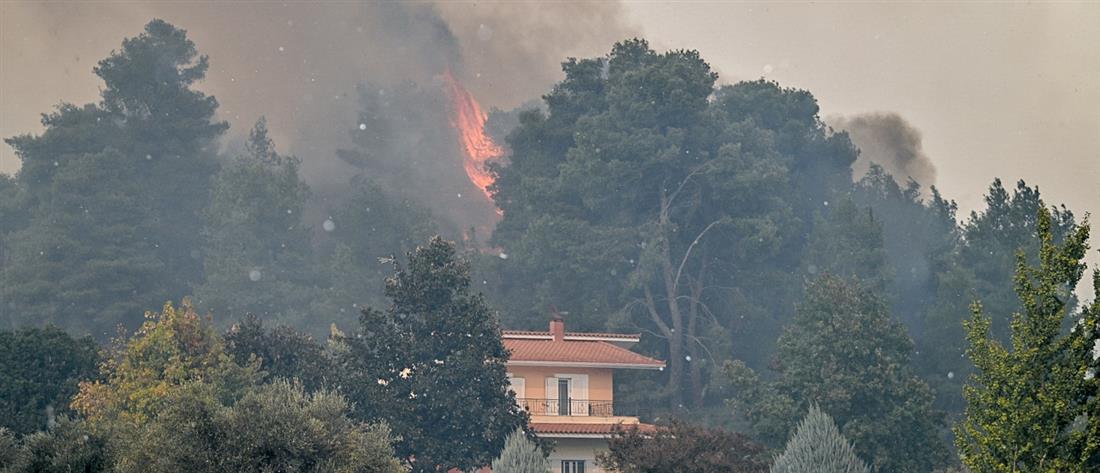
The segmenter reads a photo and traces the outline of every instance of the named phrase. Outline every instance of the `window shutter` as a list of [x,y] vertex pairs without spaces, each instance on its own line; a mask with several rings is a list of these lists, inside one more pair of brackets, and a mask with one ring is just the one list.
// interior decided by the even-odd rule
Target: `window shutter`
[[558,415],[558,377],[547,377],[545,380],[544,411],[547,415]]
[[589,413],[588,375],[571,375],[570,396],[573,400],[571,404],[572,411],[571,415],[587,416]]

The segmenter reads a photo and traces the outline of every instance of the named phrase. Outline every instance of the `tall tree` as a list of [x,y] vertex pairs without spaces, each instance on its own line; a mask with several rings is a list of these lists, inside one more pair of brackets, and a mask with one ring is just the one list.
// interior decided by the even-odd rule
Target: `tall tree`
[[[1010,338],[1010,315],[1024,308],[1013,292],[1013,281],[1017,266],[1016,253],[1023,250],[1029,264],[1039,264],[1041,240],[1036,237],[1039,223],[1038,214],[1047,207],[1041,197],[1038,187],[1030,187],[1021,179],[1010,195],[999,179],[995,179],[985,197],[986,207],[982,212],[972,212],[964,227],[963,245],[960,250],[961,264],[971,270],[974,276],[975,292],[992,317],[992,330],[995,337],[1006,344]],[[1051,234],[1055,242],[1061,241],[1077,229],[1073,213],[1064,206],[1050,207]],[[965,313],[963,307],[957,307],[958,314]],[[1071,307],[1075,301],[1069,299]]]
[[[715,90],[716,76],[695,51],[654,52],[643,39],[617,43],[607,57],[565,62],[565,78],[545,97],[547,112],[526,112],[508,140],[512,151],[508,165],[498,168],[493,197],[505,215],[494,234],[493,243],[505,250],[497,289],[516,306],[509,311],[539,319],[551,303],[569,312],[576,326],[595,330],[619,322],[645,329],[661,341],[654,348],[670,361],[664,397],[671,409],[703,405],[707,376],[715,364],[711,345],[727,344],[730,332],[742,331],[744,319],[768,313],[774,295],[792,287],[793,280],[781,270],[798,265],[800,214],[810,214],[806,202],[829,200],[819,194],[806,198],[841,174],[846,185],[854,149],[844,135],[829,135],[817,117],[817,105],[807,92],[782,89],[773,83],[753,82]],[[798,194],[793,174],[811,169],[822,176]],[[613,323],[609,314],[625,314]]]
[[407,254],[407,268],[394,261],[396,271],[387,279],[385,292],[392,304],[384,311],[365,309],[357,333],[347,338],[349,349],[344,366],[349,378],[345,383],[361,417],[385,421],[399,438],[395,451],[418,472],[446,471],[452,468],[467,470],[488,465],[501,449],[507,435],[526,424],[526,415],[520,410],[507,386],[505,365],[508,355],[501,340],[498,322],[481,295],[471,288],[468,262],[458,257],[454,244],[436,237]]
[[326,261],[325,274],[329,281],[312,312],[333,317],[338,324],[346,328],[353,327],[362,308],[385,304],[383,289],[389,267],[381,262],[398,255],[402,255],[415,248],[418,242],[426,241],[438,231],[430,211],[410,200],[383,191],[382,187],[363,176],[356,176],[350,183],[351,188],[345,201],[336,209],[324,228],[336,242]]
[[214,179],[210,204],[204,211],[205,223],[203,230],[205,241],[203,254],[205,281],[194,290],[199,307],[221,314],[238,317],[251,313],[288,324],[302,325],[308,321],[314,275],[311,270],[309,230],[302,222],[303,209],[310,190],[298,177],[299,160],[292,156],[279,155],[268,135],[266,121],[261,118],[252,129],[245,153],[224,166]]
[[12,235],[12,261],[4,270],[2,290],[17,325],[52,323],[76,332],[90,333],[102,340],[114,335],[117,325],[134,326],[146,307],[153,306],[168,297],[168,288],[172,286],[164,261],[157,254],[159,244],[153,235],[155,223],[153,213],[141,195],[139,174],[127,165],[127,157],[113,149],[99,153],[83,155],[52,175],[47,192],[50,203],[33,208],[34,216],[28,227]]
[[[1023,308],[1012,290],[1016,253],[1022,250],[1030,264],[1038,264],[1041,243],[1037,230],[1039,211],[1046,207],[1037,187],[1029,187],[1021,180],[1011,194],[998,179],[993,182],[985,196],[986,208],[972,213],[960,229],[955,250],[935,260],[936,276],[931,305],[927,306],[923,320],[912,326],[920,355],[916,359],[916,366],[939,394],[938,404],[956,416],[961,415],[965,405],[962,395],[963,384],[973,369],[972,361],[965,356],[968,345],[963,323],[967,317],[969,305],[975,300],[981,301],[991,319],[991,333],[1004,344],[1009,340],[1010,314]],[[1076,227],[1073,214],[1063,206],[1050,208],[1053,240],[1059,242],[1074,232]],[[1071,293],[1066,302],[1071,306],[1076,302]]]
[[950,263],[950,259],[959,242],[960,234],[956,220],[957,205],[952,201],[945,200],[934,186],[926,191],[929,196],[922,196],[923,190],[917,182],[910,180],[903,186],[877,164],[872,164],[868,173],[857,182],[852,193],[852,200],[859,207],[869,208],[871,214],[881,227],[883,255],[891,277],[886,289],[893,314],[919,338],[923,328],[921,322],[929,306],[933,304],[938,277]]
[[942,415],[932,409],[932,395],[927,385],[913,374],[910,364],[913,346],[902,325],[891,319],[885,301],[856,283],[826,275],[811,282],[793,320],[778,341],[777,376],[773,382],[764,382],[742,364],[733,364],[728,368],[740,393],[733,404],[751,423],[761,439],[776,445],[786,439],[801,413],[815,403],[834,415],[845,437],[853,441],[857,452],[877,470],[899,472],[930,472],[946,463],[947,451],[939,437]]
[[69,401],[76,392],[79,381],[95,379],[98,362],[98,348],[92,339],[87,337],[75,339],[56,327],[49,326],[45,328],[25,328],[15,331],[0,331],[0,428],[6,428],[18,434],[26,434],[47,429],[56,418],[69,412]]
[[23,161],[17,179],[25,191],[32,217],[26,228],[11,238],[12,261],[3,268],[3,295],[11,311],[25,323],[50,321],[106,339],[120,323],[132,328],[140,324],[141,309],[165,300],[169,294],[185,293],[201,274],[200,210],[206,205],[210,178],[217,169],[213,142],[228,126],[213,120],[217,100],[191,88],[204,77],[208,64],[183,31],[161,20],[152,20],[139,36],[124,40],[122,48],[97,64],[93,71],[104,81],[101,102],[80,107],[63,104],[42,119],[47,130],[38,136],[24,135],[5,140]]
[[806,273],[811,275],[818,274],[830,274],[859,280],[863,284],[880,293],[885,293],[892,278],[885,251],[882,225],[876,218],[872,209],[858,207],[851,199],[845,198],[837,202],[825,215],[816,217],[814,227],[810,235],[805,257]]
[[965,390],[967,404],[965,420],[956,427],[956,443],[964,464],[973,472],[1075,472],[1096,471],[1100,466],[1100,382],[1096,375],[1100,357],[1100,270],[1093,274],[1094,301],[1082,310],[1070,333],[1062,332],[1067,317],[1072,313],[1069,288],[1074,288],[1086,267],[1082,261],[1087,249],[1089,227],[1085,223],[1066,236],[1062,244],[1055,243],[1058,214],[1040,208],[1035,219],[1037,236],[1040,242],[1038,265],[1033,265],[1024,249],[1018,252],[1014,287],[1021,309],[1011,316],[1011,345],[1005,346],[992,332],[992,317],[981,303],[974,303],[972,317],[966,324],[970,346],[968,353],[977,369]]
[[857,456],[853,447],[842,435],[831,417],[815,405],[811,405],[810,410],[798,426],[781,454],[777,456],[769,471],[773,473],[871,473],[869,467]]

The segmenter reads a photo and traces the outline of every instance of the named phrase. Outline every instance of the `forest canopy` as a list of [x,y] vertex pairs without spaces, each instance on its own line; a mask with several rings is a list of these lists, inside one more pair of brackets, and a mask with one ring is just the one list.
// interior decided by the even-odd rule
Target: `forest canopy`
[[440,118],[448,111],[445,93],[432,83],[405,84],[380,95],[368,77],[359,89],[359,116],[339,125],[350,137],[338,154],[349,170],[336,191],[311,189],[300,174],[303,159],[283,153],[261,118],[243,143],[228,145],[217,99],[198,88],[213,63],[179,27],[155,19],[93,68],[103,85],[97,103],[61,105],[43,116],[44,132],[6,138],[23,166],[0,180],[0,471],[260,471],[466,471],[491,464],[546,466],[534,454],[547,447],[522,436],[528,419],[508,389],[501,329],[541,329],[552,311],[581,331],[642,333],[638,352],[667,361],[667,370],[618,376],[614,398],[644,407],[645,420],[669,424],[655,435],[619,431],[603,463],[617,471],[670,471],[669,458],[693,466],[676,471],[765,471],[792,471],[825,455],[839,471],[933,472],[964,465],[974,471],[1092,471],[1099,466],[1100,273],[1093,274],[1093,300],[1078,300],[1074,289],[1084,276],[1089,226],[1068,208],[1044,201],[1037,187],[990,176],[984,207],[960,218],[957,204],[937,189],[871,164],[864,176],[852,173],[861,152],[846,132],[826,125],[813,93],[763,79],[726,84],[696,50],[655,51],[643,38],[618,41],[604,56],[564,59],[561,79],[533,105],[488,113],[475,130],[501,151],[481,170],[493,183],[455,201],[440,175],[470,177],[458,159],[465,132]]

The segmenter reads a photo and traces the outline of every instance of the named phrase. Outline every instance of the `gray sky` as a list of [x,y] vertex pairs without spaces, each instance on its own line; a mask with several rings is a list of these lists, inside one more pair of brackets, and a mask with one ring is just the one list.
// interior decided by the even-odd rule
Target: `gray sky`
[[[475,67],[491,67],[476,48],[527,47],[535,49],[484,53],[494,57],[524,57],[532,79],[521,89],[502,89],[500,84],[477,83],[469,72],[471,90],[490,105],[510,106],[549,87],[557,67],[552,57],[599,54],[608,50],[610,38],[636,33],[648,39],[655,48],[697,48],[727,82],[766,77],[787,86],[808,89],[818,98],[825,118],[875,112],[897,112],[922,133],[924,151],[937,168],[935,184],[966,213],[981,206],[981,196],[995,176],[1012,185],[1019,177],[1039,186],[1047,203],[1065,203],[1081,216],[1087,211],[1100,220],[1100,42],[1100,3],[809,3],[627,2],[617,9],[604,3],[557,3],[543,8],[542,21],[524,15],[530,5],[493,1],[459,6],[450,1],[439,8]],[[218,95],[226,109],[244,110],[227,90],[259,54],[252,48],[276,46],[247,36],[227,41],[218,19],[237,14],[202,2],[90,2],[78,7],[60,2],[33,8],[24,3],[0,0],[0,136],[39,131],[38,115],[62,100],[80,103],[96,100],[99,84],[90,69],[126,36],[134,36],[153,14],[189,29],[200,50],[211,56],[212,69],[204,87]],[[557,26],[572,21],[567,38],[574,42],[550,50],[537,44]],[[0,172],[14,172],[19,164],[6,145],[0,153]],[[333,12],[348,5],[342,2],[309,7]],[[495,27],[496,37],[486,41],[485,24]],[[1093,236],[1093,248],[1100,247],[1100,237]],[[273,10],[277,3],[253,8]],[[272,127],[279,132],[278,113]]]

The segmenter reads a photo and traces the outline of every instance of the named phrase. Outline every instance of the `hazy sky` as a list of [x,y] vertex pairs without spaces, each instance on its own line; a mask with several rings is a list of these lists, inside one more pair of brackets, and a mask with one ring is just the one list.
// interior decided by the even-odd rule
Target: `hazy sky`
[[[728,82],[765,76],[787,86],[809,89],[819,100],[824,118],[883,111],[897,112],[922,132],[924,150],[937,168],[936,185],[965,212],[981,207],[981,196],[995,176],[1012,185],[1019,177],[1039,186],[1047,203],[1064,203],[1080,214],[1089,211],[1100,220],[1100,2],[1023,4],[972,3],[816,3],[626,2],[621,9],[598,7],[602,19],[615,14],[618,22],[577,20],[596,7],[590,2],[571,14],[569,3],[555,3],[553,19],[514,29],[530,31],[528,38],[506,28],[501,19],[517,18],[517,2],[483,2],[466,7],[448,3],[441,10],[458,38],[479,38],[486,45],[537,43],[557,24],[575,21],[568,38],[584,32],[584,39],[548,53],[590,55],[607,51],[606,35],[641,34],[656,48],[697,48]],[[64,16],[73,9],[63,3],[41,8],[0,0],[0,136],[39,131],[38,116],[60,100],[82,103],[95,100],[99,85],[90,71],[95,61],[106,56],[126,36],[133,36],[157,9],[141,2],[96,2],[84,14]],[[249,41],[203,44],[203,27],[179,22],[192,32],[200,50],[211,55],[210,88],[215,92],[228,82],[218,62],[245,60],[256,51],[240,50]],[[6,145],[0,153],[0,171],[13,172],[19,165]],[[213,8],[201,2],[176,2],[165,8],[194,12]],[[514,106],[517,93],[482,98],[491,104]],[[540,72],[524,92],[548,88],[548,76]],[[493,20],[500,34],[487,40],[484,24]],[[472,91],[490,95],[493,87],[471,84]],[[555,64],[523,66],[553,72]],[[495,11],[506,9],[509,16],[492,17]],[[83,21],[83,28],[74,28],[71,21]],[[476,14],[490,19],[473,21]]]

